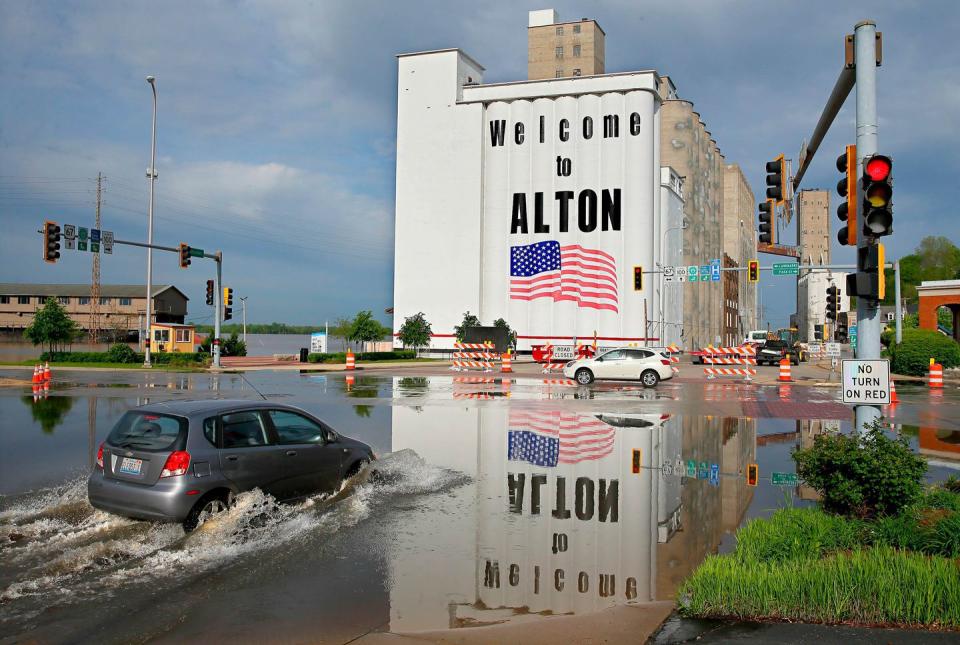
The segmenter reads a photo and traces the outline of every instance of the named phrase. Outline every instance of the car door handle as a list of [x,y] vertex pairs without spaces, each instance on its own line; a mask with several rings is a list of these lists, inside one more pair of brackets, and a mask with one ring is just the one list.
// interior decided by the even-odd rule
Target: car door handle
[[285,452],[286,456],[296,456],[297,454],[297,452],[293,450],[289,450]]
[[225,458],[229,461],[236,461],[238,460],[238,456],[234,455],[229,455]]

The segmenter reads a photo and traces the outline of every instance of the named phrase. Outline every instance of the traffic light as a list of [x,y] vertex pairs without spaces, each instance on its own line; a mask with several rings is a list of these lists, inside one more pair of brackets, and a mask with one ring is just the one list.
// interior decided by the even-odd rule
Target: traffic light
[[214,280],[206,280],[206,305],[210,306],[214,305]]
[[846,342],[848,335],[848,316],[839,312],[836,329],[836,340],[839,342]]
[[223,290],[223,320],[227,321],[232,318],[232,314],[233,292],[232,288],[224,287]]
[[864,159],[863,166],[863,177],[862,181],[864,193],[863,233],[876,238],[892,234],[892,160],[884,155],[876,154]]
[[191,247],[185,243],[180,243],[179,248],[179,264],[180,268],[187,268],[191,263]]
[[755,487],[758,485],[759,473],[759,468],[757,464],[753,463],[747,465],[747,473],[746,478],[748,486]]
[[60,245],[61,231],[60,227],[57,223],[50,221],[45,221],[43,230],[44,238],[44,261],[51,263],[55,263],[60,257]]
[[747,273],[748,282],[753,283],[757,283],[759,280],[759,260],[749,260],[748,263],[748,275]]
[[643,291],[643,272],[641,266],[634,266],[634,291]]
[[767,198],[773,200],[779,205],[785,201],[787,193],[787,183],[786,161],[783,154],[779,154],[774,160],[766,163],[765,169],[767,174],[766,179],[767,188],[766,193]]
[[823,341],[824,325],[819,324],[815,324],[814,329],[814,339],[818,341]]
[[775,233],[775,200],[770,199],[759,204],[759,208],[760,212],[759,217],[760,223],[758,228],[759,232],[759,242],[767,244],[773,244]]
[[832,285],[827,289],[826,312],[826,318],[832,321],[836,320],[839,307],[839,291],[838,287]]
[[857,267],[857,273],[847,274],[847,294],[879,301],[885,299],[885,273],[884,269],[885,257],[885,245],[877,243],[858,248]]
[[837,191],[841,197],[845,197],[847,199],[837,207],[837,215],[840,220],[847,223],[838,231],[838,241],[843,245],[857,245],[857,222],[858,200],[856,158],[856,145],[847,145],[845,151],[837,160],[837,169],[845,176],[837,183]]

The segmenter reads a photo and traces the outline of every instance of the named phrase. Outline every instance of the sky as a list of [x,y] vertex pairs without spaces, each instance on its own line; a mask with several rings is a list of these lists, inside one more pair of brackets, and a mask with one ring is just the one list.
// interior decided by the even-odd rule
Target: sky
[[[889,258],[909,254],[925,235],[945,235],[960,245],[960,224],[951,199],[960,171],[960,3],[951,0],[931,2],[637,1],[527,3],[493,0],[478,3],[368,0],[299,2],[245,0],[189,2],[6,0],[0,12],[0,282],[89,282],[91,255],[66,250],[57,264],[43,263],[39,228],[45,218],[85,226],[93,223],[96,175],[103,172],[102,226],[124,240],[146,239],[152,98],[146,75],[157,78],[158,108],[154,241],[171,247],[183,242],[224,253],[224,282],[248,300],[248,321],[317,324],[369,308],[385,322],[392,299],[397,53],[455,47],[463,49],[486,68],[485,83],[526,79],[527,11],[553,6],[564,20],[595,17],[606,33],[606,72],[653,69],[674,79],[680,97],[693,101],[729,163],[740,163],[757,196],[762,192],[765,162],[781,152],[793,159],[811,133],[841,68],[844,37],[860,19],[873,19],[883,33],[884,61],[878,72],[879,150],[894,157],[894,234],[886,239]],[[191,299],[189,320],[208,324],[213,316],[203,304],[206,279],[213,277],[214,263],[195,259],[188,270],[179,269],[175,253],[154,254],[154,283],[178,285]],[[803,187],[832,190],[840,176],[834,164],[844,145],[855,141],[852,93],[803,180]],[[103,283],[144,283],[145,251],[119,246],[101,261]],[[794,292],[763,274],[762,299],[773,327],[783,326],[795,306]],[[853,250],[833,244],[833,262],[854,263]]]

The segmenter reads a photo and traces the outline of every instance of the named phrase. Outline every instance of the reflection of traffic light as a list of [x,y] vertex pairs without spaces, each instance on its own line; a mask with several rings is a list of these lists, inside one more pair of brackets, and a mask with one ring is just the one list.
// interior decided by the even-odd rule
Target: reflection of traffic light
[[840,220],[847,223],[838,231],[838,241],[843,245],[857,245],[857,218],[858,202],[856,156],[856,145],[847,145],[844,153],[837,160],[837,168],[845,176],[837,183],[837,191],[841,197],[846,197],[845,201],[838,206],[837,215]]
[[759,469],[757,464],[748,464],[747,469],[747,475],[746,477],[748,486],[756,487],[758,485],[759,473]]
[[638,266],[634,266],[634,291],[643,291],[643,274],[642,267]]
[[210,306],[214,305],[214,280],[206,280],[206,305]]
[[641,472],[642,464],[642,449],[633,449],[632,452],[631,470],[633,474],[638,474]]
[[179,264],[180,268],[187,268],[191,263],[191,247],[185,243],[180,243],[179,248]]
[[884,155],[876,154],[864,159],[863,168],[863,187],[864,193],[863,232],[868,235],[876,237],[892,234],[892,162],[890,158]]
[[838,287],[831,285],[826,292],[827,296],[826,305],[826,318],[832,321],[836,320],[839,307],[839,291]]
[[783,153],[771,161],[766,163],[765,169],[767,174],[766,179],[767,188],[766,193],[767,198],[774,200],[778,205],[783,203],[786,198],[787,193],[786,184],[787,180],[786,163]]
[[50,263],[54,263],[59,259],[60,255],[59,251],[60,247],[61,229],[57,223],[50,221],[45,221],[43,230],[44,236],[44,260]]
[[755,283],[759,281],[759,264],[758,260],[749,260],[748,263],[748,275],[747,273],[748,282]]
[[232,288],[224,287],[223,290],[223,304],[224,310],[223,320],[227,321],[232,318],[232,314],[233,292]]
[[773,244],[775,232],[774,228],[775,212],[775,200],[771,199],[759,204],[760,213],[759,218],[760,223],[758,228],[759,234],[759,242],[767,244]]

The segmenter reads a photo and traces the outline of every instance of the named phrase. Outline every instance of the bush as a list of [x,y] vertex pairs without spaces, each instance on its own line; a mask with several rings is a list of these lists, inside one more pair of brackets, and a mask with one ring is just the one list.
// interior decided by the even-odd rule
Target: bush
[[881,428],[878,421],[867,427],[863,435],[825,434],[817,436],[811,448],[793,451],[798,475],[821,495],[823,508],[829,512],[860,518],[894,515],[917,501],[922,494],[922,480],[927,468],[926,460],[912,452],[905,438],[890,439]]
[[129,345],[118,343],[111,346],[108,351],[109,362],[120,363],[134,363],[137,359],[136,353]]
[[[412,350],[395,350],[387,352],[368,352],[363,354],[363,361],[377,361],[406,360],[415,358],[415,352]],[[346,353],[341,352],[337,353],[314,353],[308,354],[308,362],[313,363],[338,364],[346,362]]]
[[891,368],[894,373],[915,376],[923,376],[928,373],[929,365],[929,358],[933,358],[945,368],[960,366],[960,346],[950,338],[938,332],[924,329],[903,329],[903,341],[900,345],[890,344]]
[[737,531],[736,558],[761,562],[773,562],[799,558],[818,558],[825,554],[840,550],[850,550],[862,544],[866,526],[863,522],[825,513],[816,508],[785,508],[777,511],[768,519],[758,519],[750,521]]
[[[144,362],[144,354],[135,352],[130,348],[121,344],[112,346],[107,352],[45,352],[39,356],[39,361],[45,361],[67,363],[110,363],[135,364]],[[193,366],[206,364],[210,357],[203,353],[188,353],[164,352],[151,354],[151,363],[159,365]],[[129,356],[124,350],[116,349],[121,346],[130,351]],[[125,360],[115,360],[121,357]]]
[[871,543],[916,551],[928,554],[954,558],[960,557],[960,495],[950,491],[945,487],[928,491],[919,502],[896,517],[881,518],[871,525],[869,534]]

